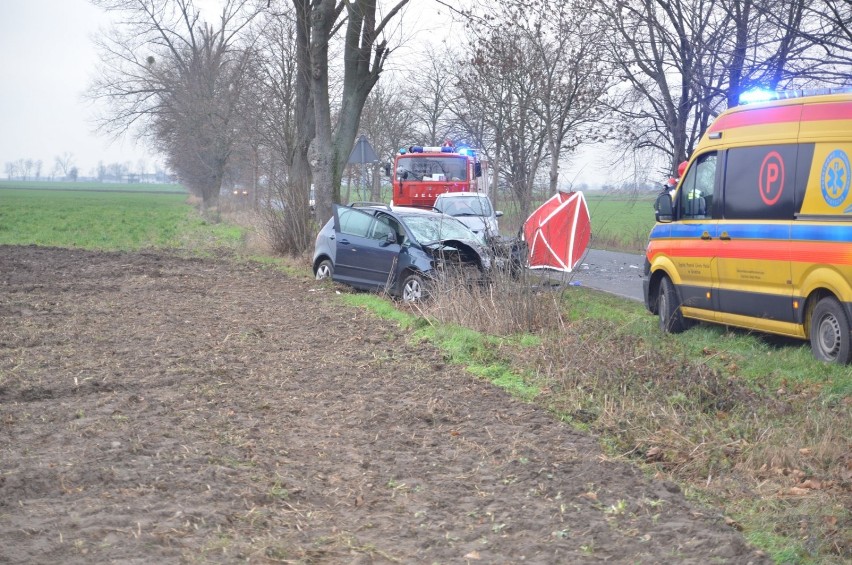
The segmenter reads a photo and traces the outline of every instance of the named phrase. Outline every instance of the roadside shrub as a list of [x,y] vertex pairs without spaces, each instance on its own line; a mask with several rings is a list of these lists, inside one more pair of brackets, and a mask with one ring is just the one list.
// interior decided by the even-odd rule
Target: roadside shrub
[[297,256],[302,254],[312,246],[316,232],[316,227],[309,204],[309,194],[297,190],[292,186],[285,183],[273,186],[271,193],[265,200],[259,203],[258,214],[260,221],[260,230],[269,247],[275,252],[284,255]]
[[494,269],[486,279],[457,271],[448,274],[433,283],[431,300],[420,306],[424,315],[441,322],[464,326],[487,334],[503,336],[526,333],[536,333],[560,329],[563,323],[561,303],[562,294],[558,287],[551,286],[548,282],[524,271],[515,277],[508,270]]

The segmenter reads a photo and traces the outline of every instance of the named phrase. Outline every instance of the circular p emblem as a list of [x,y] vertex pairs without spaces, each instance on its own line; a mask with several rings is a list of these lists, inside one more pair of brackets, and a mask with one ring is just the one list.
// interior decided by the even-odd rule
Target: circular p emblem
[[785,171],[784,162],[779,153],[775,151],[770,151],[763,160],[760,170],[759,179],[759,194],[764,203],[768,206],[774,205],[779,199],[783,190],[785,179]]
[[848,157],[844,151],[838,149],[833,151],[827,156],[822,168],[820,181],[822,194],[825,200],[830,206],[835,207],[839,206],[845,201],[849,191],[850,185],[850,162]]

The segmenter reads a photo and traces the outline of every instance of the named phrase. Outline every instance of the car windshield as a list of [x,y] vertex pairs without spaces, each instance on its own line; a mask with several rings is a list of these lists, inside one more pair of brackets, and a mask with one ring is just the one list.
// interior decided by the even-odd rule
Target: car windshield
[[477,196],[464,196],[441,198],[440,195],[436,201],[435,207],[442,212],[455,216],[490,216],[492,212],[490,204],[488,199]]
[[454,219],[438,215],[411,215],[402,217],[403,221],[414,236],[422,245],[441,240],[452,239],[456,239],[477,241],[478,239],[476,235],[468,229],[465,225]]
[[404,171],[409,173],[414,180],[440,180],[452,181],[467,180],[466,167],[467,162],[463,157],[443,156],[430,156],[414,154],[410,156],[399,157],[397,175]]

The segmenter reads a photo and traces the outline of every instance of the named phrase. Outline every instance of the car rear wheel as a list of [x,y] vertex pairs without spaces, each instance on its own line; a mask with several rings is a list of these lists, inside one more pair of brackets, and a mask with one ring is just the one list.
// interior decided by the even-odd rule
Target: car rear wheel
[[318,265],[315,272],[315,276],[316,280],[330,279],[333,275],[333,264],[329,259],[325,259]]
[[400,293],[401,299],[405,302],[420,302],[428,299],[429,293],[425,282],[422,276],[416,273],[409,273],[403,280]]
[[810,340],[813,354],[818,360],[833,363],[844,364],[849,363],[852,356],[852,351],[849,320],[843,307],[834,297],[826,297],[819,301],[813,311],[810,322]]
[[658,300],[659,325],[661,330],[666,333],[682,333],[687,327],[681,312],[681,303],[674,285],[668,277],[663,277],[660,282]]

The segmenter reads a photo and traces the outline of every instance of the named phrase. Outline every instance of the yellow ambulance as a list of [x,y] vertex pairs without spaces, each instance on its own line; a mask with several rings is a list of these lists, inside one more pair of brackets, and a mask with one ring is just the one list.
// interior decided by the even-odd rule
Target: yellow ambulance
[[661,330],[680,333],[696,321],[711,322],[810,340],[813,354],[818,360],[848,364],[852,358],[852,195],[850,189],[852,146],[852,90],[817,93],[780,93],[780,99],[736,107],[722,113],[707,130],[693,154],[674,195],[660,194],[655,205],[657,222],[650,235],[647,248],[643,284],[646,308],[659,316]]

